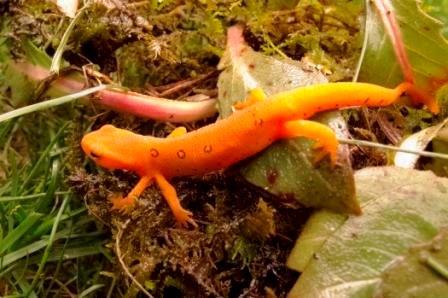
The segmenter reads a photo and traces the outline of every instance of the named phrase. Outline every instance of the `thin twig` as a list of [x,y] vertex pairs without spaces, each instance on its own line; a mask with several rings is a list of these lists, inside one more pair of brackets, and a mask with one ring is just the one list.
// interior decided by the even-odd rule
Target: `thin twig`
[[448,280],[448,269],[447,267],[443,265],[444,264],[431,256],[428,256],[425,261],[426,261],[427,265],[429,266],[435,271],[442,276],[447,280]]
[[174,86],[166,90],[165,90],[159,94],[159,97],[166,97],[176,92],[194,85],[206,79],[207,79],[213,75],[216,74],[216,71],[212,71],[208,73],[203,75],[202,75],[197,78],[183,81],[175,83]]
[[360,140],[354,140],[342,138],[338,138],[338,141],[343,144],[357,145],[361,146],[365,146],[379,148],[389,150],[402,152],[414,154],[422,156],[435,158],[446,159],[448,160],[448,154],[444,154],[426,151],[420,150],[405,149],[390,145],[386,145],[368,141]]
[[120,247],[120,240],[122,236],[123,232],[126,228],[130,221],[129,218],[124,224],[122,228],[118,230],[118,232],[116,238],[116,251],[117,257],[121,266],[124,271],[128,276],[144,294],[151,298],[153,298],[153,297],[137,280],[130,272],[128,268],[124,262],[122,258]]

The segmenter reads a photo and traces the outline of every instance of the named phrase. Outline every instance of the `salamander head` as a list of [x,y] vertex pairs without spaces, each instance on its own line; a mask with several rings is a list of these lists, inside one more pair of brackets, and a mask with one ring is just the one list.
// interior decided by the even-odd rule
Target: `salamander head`
[[144,139],[143,136],[134,133],[124,129],[117,128],[111,125],[105,125],[99,129],[87,134],[83,138],[81,142],[81,146],[86,155],[93,159],[95,163],[107,169],[117,169],[137,171],[142,162],[141,150],[144,149],[141,145]]

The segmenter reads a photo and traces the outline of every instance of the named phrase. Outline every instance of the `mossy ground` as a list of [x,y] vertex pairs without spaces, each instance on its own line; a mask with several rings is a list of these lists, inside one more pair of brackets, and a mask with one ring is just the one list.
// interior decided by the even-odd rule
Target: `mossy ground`
[[[56,240],[55,247],[78,247],[75,257],[46,262],[38,278],[37,293],[50,293],[43,290],[52,282],[52,294],[69,293],[79,294],[89,290],[98,296],[129,297],[139,295],[139,289],[129,277],[126,270],[151,293],[158,297],[268,296],[273,293],[283,298],[299,275],[285,267],[285,261],[309,212],[299,208],[295,202],[283,201],[246,183],[234,168],[200,177],[180,178],[172,180],[184,206],[193,212],[199,226],[196,230],[177,227],[167,205],[156,188],[150,188],[144,193],[133,212],[124,215],[110,210],[109,198],[119,193],[126,194],[138,180],[132,173],[102,171],[83,156],[78,142],[85,131],[110,123],[144,134],[164,137],[174,128],[171,124],[154,122],[103,110],[90,104],[82,106],[77,104],[2,125],[0,133],[3,152],[0,180],[13,188],[2,188],[2,195],[17,196],[43,192],[52,194],[71,189],[75,194],[68,204],[70,211],[84,205],[87,210],[71,219],[63,228],[81,233],[78,239]],[[198,93],[216,95],[216,66],[225,47],[226,27],[238,23],[246,24],[245,37],[251,47],[275,56],[280,52],[296,59],[306,58],[320,64],[331,80],[348,79],[352,74],[360,48],[359,17],[363,1],[299,1],[287,0],[254,1],[185,1],[121,1],[119,7],[92,6],[74,30],[63,58],[76,67],[93,62],[101,72],[135,91],[156,95],[179,81],[213,73],[208,78],[168,96],[178,99]],[[22,44],[26,38],[50,55],[54,53],[68,22],[64,22],[53,3],[40,1],[8,1],[3,12],[3,36],[0,43],[0,61],[24,56]],[[18,273],[12,269],[0,277],[0,294],[23,293],[28,292],[30,279],[37,271],[37,263],[27,263],[26,257],[15,263],[22,269]],[[9,231],[21,222],[36,205],[12,202],[2,212],[2,230]],[[14,187],[23,181],[16,173],[19,164],[35,164],[46,151],[45,163],[32,178],[35,188],[19,193]],[[351,123],[367,129],[373,120],[377,129],[374,133],[353,129],[357,134],[385,138],[384,127],[378,126],[377,115],[348,114]],[[4,110],[33,102],[33,97],[23,101],[10,101],[12,92],[4,76],[0,75]],[[47,212],[53,224],[60,197],[48,195],[41,211]],[[368,156],[368,164],[384,163],[386,159],[371,152],[362,151],[357,155],[360,162]],[[58,147],[45,150],[63,123],[70,123],[57,141]],[[99,248],[86,257],[81,253],[92,241],[92,231]],[[208,119],[187,125],[190,130],[216,120]],[[56,161],[59,165],[56,182],[49,174]],[[50,281],[56,267],[61,273],[57,283]],[[24,215],[19,218],[16,211],[21,208]],[[49,237],[47,230],[38,237]],[[31,167],[23,172],[25,178]]]

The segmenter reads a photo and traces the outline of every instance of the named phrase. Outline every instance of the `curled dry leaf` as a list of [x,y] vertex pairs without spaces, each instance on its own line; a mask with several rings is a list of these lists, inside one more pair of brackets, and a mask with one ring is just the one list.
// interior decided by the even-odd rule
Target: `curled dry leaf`
[[60,11],[70,18],[74,18],[76,14],[78,8],[79,2],[79,0],[56,0],[56,3]]
[[[425,149],[428,145],[438,134],[443,127],[448,123],[448,119],[446,119],[439,124],[422,130],[408,137],[401,143],[400,147],[401,149],[418,150],[420,151]],[[414,168],[420,156],[416,154],[402,152],[398,152],[394,158],[394,164],[399,167],[412,169]]]

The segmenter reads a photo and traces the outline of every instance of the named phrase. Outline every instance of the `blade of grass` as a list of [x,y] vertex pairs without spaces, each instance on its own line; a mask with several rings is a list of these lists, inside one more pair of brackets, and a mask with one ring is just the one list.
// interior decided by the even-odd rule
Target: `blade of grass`
[[[38,193],[36,194],[25,195],[19,196],[4,196],[0,197],[0,203],[12,201],[14,201],[28,200],[44,197],[48,194],[46,193]],[[70,191],[60,191],[53,194],[58,195],[65,195],[70,193]]]
[[39,280],[39,277],[43,270],[48,258],[52,245],[55,240],[55,237],[60,220],[67,204],[70,198],[70,195],[67,195],[64,199],[59,210],[57,215],[56,216],[52,230],[50,236],[48,240],[48,244],[45,250],[38,269],[34,276],[33,280],[31,284],[30,289],[26,294],[25,296],[29,296],[28,295],[36,285]]
[[[56,219],[55,217],[50,217],[42,222],[31,234],[31,237],[40,237],[44,235],[53,226]],[[86,210],[85,208],[81,208],[79,209],[74,211],[69,214],[62,215],[59,221],[63,221],[74,217],[78,215]]]
[[26,188],[31,180],[36,174],[41,166],[42,162],[43,163],[53,147],[59,139],[62,134],[65,130],[69,122],[65,122],[61,127],[44,151],[36,162],[26,178],[22,183],[21,192],[23,192]]
[[3,123],[0,127],[0,143],[3,147],[4,141],[4,140],[8,134],[9,134],[13,127],[15,123],[15,121],[10,121]]
[[27,292],[25,296],[27,296],[36,285],[39,279],[39,277],[43,270],[52,246],[55,239],[56,232],[58,228],[62,215],[65,209],[65,207],[70,199],[70,195],[67,195],[64,199],[54,221],[53,228],[51,231],[50,237],[48,240],[48,244],[46,248],[45,249],[44,254],[37,270],[37,271],[34,276],[33,281],[31,284],[30,290]]
[[[90,244],[87,246],[67,247],[65,251],[62,251],[63,247],[58,246],[51,250],[51,252],[46,262],[64,261],[65,260],[81,258],[81,257],[95,255],[102,253],[101,246],[101,242]],[[35,256],[31,257],[29,261],[30,264],[38,264],[41,260],[44,254],[40,253]]]
[[43,215],[38,213],[32,212],[34,213],[29,214],[27,218],[16,227],[13,231],[9,232],[5,238],[0,242],[0,254],[4,254],[11,246],[31,229],[34,225]]
[[[25,297],[33,298],[37,298],[37,296],[35,292],[34,292],[29,284],[26,279],[21,276],[15,271],[14,270],[12,274],[15,279],[16,279],[18,284],[22,291],[28,294],[25,294]],[[19,296],[22,297],[24,296]]]
[[10,266],[5,270],[1,272],[0,273],[0,278],[2,278],[8,274],[9,273],[16,269],[17,269],[18,265],[19,264],[15,264],[11,266]]
[[40,200],[39,204],[36,206],[36,210],[39,211],[43,211],[47,206],[47,205],[52,203],[53,201],[54,194],[58,186],[59,179],[58,179],[60,175],[60,159],[58,158],[54,158],[51,167],[50,180],[46,188],[46,196]]
[[[56,280],[61,268],[63,263],[63,259],[65,256],[66,249],[69,242],[69,238],[67,238],[64,243],[62,250],[60,250],[56,249],[56,252],[60,252],[60,256],[57,260],[56,270],[54,272],[53,277],[50,282],[50,283],[44,292],[44,297],[48,297],[49,293],[51,290],[53,286],[55,280]],[[73,226],[73,221],[71,221],[69,235],[71,235],[72,234],[74,225]],[[55,255],[51,254],[50,258]]]
[[[22,258],[39,250],[43,248],[47,245],[48,241],[46,240],[40,240],[31,244],[16,250],[4,256],[0,261],[0,270],[4,269],[5,268],[12,263]],[[0,271],[0,275],[4,274]]]
[[89,88],[79,92],[60,97],[48,100],[31,105],[20,108],[0,115],[0,123],[5,121],[11,119],[41,110],[47,109],[53,107],[67,103],[83,97],[96,92],[106,89],[108,85],[100,85],[95,87]]
[[80,293],[79,296],[79,298],[86,297],[95,291],[105,286],[102,284],[96,284],[98,285],[93,285],[88,288]]
[[[32,243],[6,255],[0,259],[0,270],[4,269],[11,264],[21,259],[26,256],[38,251],[47,246],[48,242],[48,238],[43,240],[39,240]],[[55,237],[54,241],[65,238],[69,238],[86,237],[86,235],[87,234],[72,234],[70,235],[66,232],[62,233],[58,233]],[[92,237],[98,237],[104,233],[95,232],[88,235],[87,236]],[[3,275],[4,271],[0,271],[0,276]],[[98,248],[99,251],[102,252],[101,248]],[[78,257],[74,255],[73,257]]]
[[79,10],[76,15],[71,21],[69,25],[64,33],[62,37],[59,45],[53,57],[50,69],[50,71],[55,73],[59,73],[63,53],[66,46],[71,33],[72,32],[74,27],[79,20],[82,15],[87,8],[89,6],[85,6]]

